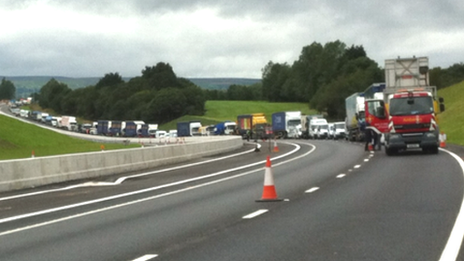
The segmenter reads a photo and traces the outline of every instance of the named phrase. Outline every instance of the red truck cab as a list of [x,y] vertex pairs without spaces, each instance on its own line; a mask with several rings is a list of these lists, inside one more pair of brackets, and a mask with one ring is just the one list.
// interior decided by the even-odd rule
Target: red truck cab
[[[421,149],[427,152],[438,153],[439,143],[439,131],[436,118],[437,103],[433,98],[432,93],[421,88],[417,89],[400,90],[388,95],[386,104],[380,100],[366,101],[366,117],[367,121],[370,125],[375,126],[385,134],[385,149],[388,156],[396,153],[401,150],[416,149]],[[440,110],[444,111],[444,105],[440,103]]]

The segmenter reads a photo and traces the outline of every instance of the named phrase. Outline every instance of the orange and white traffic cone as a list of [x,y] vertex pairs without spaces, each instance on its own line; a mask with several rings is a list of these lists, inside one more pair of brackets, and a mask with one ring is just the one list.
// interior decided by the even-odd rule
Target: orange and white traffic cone
[[274,140],[274,147],[273,152],[279,152],[279,148],[278,148],[276,140]]
[[443,132],[442,131],[439,135],[440,145],[439,143],[440,148],[445,148],[446,146],[446,134]]
[[34,158],[35,157],[35,153],[33,149],[31,155],[31,158]]
[[265,169],[264,185],[263,192],[261,199],[255,201],[258,202],[266,202],[281,201],[284,199],[279,199],[277,195],[274,183],[273,174],[272,174],[270,157],[268,155],[267,158]]

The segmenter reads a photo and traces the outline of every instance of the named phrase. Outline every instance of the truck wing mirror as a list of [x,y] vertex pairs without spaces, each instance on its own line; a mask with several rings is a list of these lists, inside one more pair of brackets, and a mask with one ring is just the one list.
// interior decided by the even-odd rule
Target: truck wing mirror
[[444,98],[443,97],[439,97],[439,102],[442,103],[444,102]]
[[442,103],[440,103],[440,112],[446,111],[445,110],[445,105]]

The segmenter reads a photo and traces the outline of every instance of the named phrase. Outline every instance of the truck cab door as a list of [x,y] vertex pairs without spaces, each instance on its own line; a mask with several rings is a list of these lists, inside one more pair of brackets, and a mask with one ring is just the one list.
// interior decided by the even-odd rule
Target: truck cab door
[[378,133],[384,133],[388,131],[388,127],[389,121],[388,112],[386,109],[385,102],[382,100],[365,100],[366,128],[372,129]]

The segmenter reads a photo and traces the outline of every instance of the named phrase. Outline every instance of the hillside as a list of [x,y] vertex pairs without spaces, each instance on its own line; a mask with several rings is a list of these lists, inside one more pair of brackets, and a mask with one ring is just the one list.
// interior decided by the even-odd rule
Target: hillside
[[444,98],[445,110],[443,113],[439,114],[439,122],[440,130],[444,132],[447,136],[447,142],[462,145],[464,145],[464,134],[463,130],[464,118],[464,105],[463,101],[464,93],[464,81],[460,83],[439,90],[438,93],[439,96]]
[[[4,78],[11,81],[16,88],[16,97],[26,97],[35,92],[39,92],[42,87],[51,79],[53,78],[60,82],[65,83],[69,88],[74,89],[83,88],[91,85],[95,85],[100,79],[100,77],[90,77],[76,78],[56,76],[16,76],[12,77],[6,76],[0,76],[0,80]],[[260,79],[234,78],[187,78],[196,85],[204,89],[226,89],[231,85],[251,85],[260,82]],[[127,82],[132,78],[123,76],[123,80]]]
[[231,85],[241,85],[246,86],[253,85],[253,84],[261,82],[261,79],[236,78],[187,78],[191,81],[196,85],[204,89],[208,89],[215,90],[213,89],[222,90],[228,89]]

